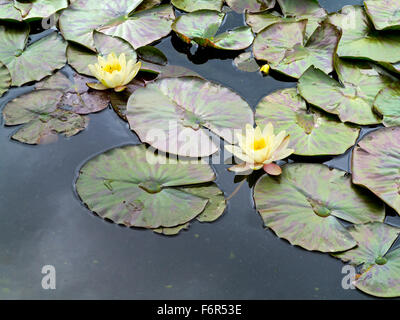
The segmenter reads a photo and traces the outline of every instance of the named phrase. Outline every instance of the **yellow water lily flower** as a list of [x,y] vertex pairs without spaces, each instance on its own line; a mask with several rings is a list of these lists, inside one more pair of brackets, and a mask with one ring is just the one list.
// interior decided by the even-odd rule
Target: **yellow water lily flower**
[[268,64],[263,65],[260,69],[260,70],[263,74],[268,75],[270,70],[270,65]]
[[141,62],[134,63],[136,62],[131,59],[128,61],[126,61],[126,57],[123,52],[118,58],[115,53],[110,53],[106,58],[106,59],[101,56],[98,56],[98,63],[92,65],[91,63],[88,67],[91,72],[101,83],[87,83],[88,86],[96,90],[106,90],[111,88],[118,92],[122,91],[127,87],[125,86],[132,81],[139,71],[141,67]]
[[226,145],[225,148],[236,157],[245,162],[228,169],[238,173],[249,172],[263,168],[268,173],[272,175],[278,175],[282,172],[279,166],[272,162],[274,162],[286,158],[291,155],[295,150],[288,148],[290,136],[285,131],[281,131],[278,135],[274,136],[274,129],[272,124],[268,123],[262,132],[260,127],[253,128],[251,124],[246,125],[246,135],[238,134],[237,136],[239,145]]

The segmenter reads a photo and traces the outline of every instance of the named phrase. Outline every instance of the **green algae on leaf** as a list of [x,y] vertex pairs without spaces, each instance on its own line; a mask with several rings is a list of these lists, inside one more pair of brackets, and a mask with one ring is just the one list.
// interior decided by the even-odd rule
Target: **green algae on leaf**
[[256,123],[262,127],[271,122],[278,132],[285,130],[290,136],[290,142],[289,147],[295,149],[294,154],[305,156],[328,155],[336,155],[341,154],[354,145],[358,137],[360,130],[342,123],[335,117],[312,108],[307,108],[306,102],[299,96],[295,88],[290,88],[277,91],[263,98],[256,107]]
[[307,20],[303,20],[296,22],[285,22],[272,24],[256,35],[254,43],[253,50],[256,59],[266,61],[270,64],[271,68],[284,74],[294,78],[300,78],[304,71],[306,71],[310,66],[314,65],[329,74],[333,69],[333,60],[336,48],[340,38],[340,31],[334,26],[328,23],[324,23],[319,26],[308,40],[305,39],[305,33],[307,24]]
[[245,26],[236,28],[217,35],[217,33],[223,21],[225,14],[217,11],[209,10],[200,10],[178,17],[172,25],[172,28],[183,41],[190,43],[193,41],[202,46],[209,46],[217,49],[230,50],[240,50],[245,49],[253,43],[254,38],[250,28]]
[[289,164],[282,167],[283,175],[276,177],[265,175],[257,182],[254,192],[256,207],[264,221],[265,225],[270,228],[281,238],[288,240],[291,244],[300,246],[308,250],[314,250],[324,252],[338,252],[351,249],[357,245],[356,241],[337,218],[353,223],[364,223],[378,221],[383,222],[385,215],[383,203],[378,202],[362,189],[352,185],[350,177],[341,171],[318,164]]
[[378,124],[382,121],[373,111],[373,106],[375,98],[379,91],[389,85],[393,82],[392,78],[387,75],[374,65],[367,62],[346,62],[341,59],[335,59],[335,68],[340,82],[336,81],[321,70],[311,67],[307,70],[299,80],[298,87],[299,92],[306,101],[311,104],[319,107],[327,112],[338,115],[341,121],[364,125]]
[[10,73],[5,65],[0,62],[0,97],[8,90],[11,85],[12,81]]
[[32,81],[38,81],[51,74],[55,70],[62,68],[66,62],[66,50],[67,44],[55,31],[28,46],[27,44],[29,33],[29,26],[25,24],[4,24],[0,26],[0,61],[7,66],[12,78],[12,86],[19,86]]
[[400,249],[389,250],[400,234],[400,229],[381,223],[377,222],[363,225],[356,225],[348,230],[358,244],[357,247],[344,253],[334,254],[334,256],[347,263],[347,262],[356,267],[361,266],[361,269],[354,282],[355,287],[368,294],[379,297],[396,297],[400,296]]
[[[122,225],[152,229],[178,227],[185,224],[199,216],[205,209],[209,203],[207,192],[197,195],[196,191],[191,192],[192,186],[195,190],[197,185],[212,182],[215,178],[214,172],[207,163],[200,161],[170,159],[161,154],[157,155],[143,145],[116,148],[97,156],[88,162],[80,169],[80,173],[76,183],[76,189],[81,199],[90,209],[101,217]],[[215,193],[211,188],[211,196]]]
[[190,12],[207,9],[210,10],[221,11],[223,6],[224,0],[172,0],[171,3],[173,5],[177,8],[184,11],[189,12]]
[[226,0],[226,2],[232,9],[238,13],[249,12],[259,12],[264,11],[270,9],[274,7],[276,3],[276,0]]
[[353,152],[352,165],[353,179],[353,183],[366,187],[370,190],[400,214],[400,127],[393,127],[380,129],[369,134],[362,140],[358,144]]
[[42,18],[46,18],[52,15],[58,11],[64,9],[68,7],[68,0],[40,0],[20,2],[13,0],[0,0],[0,20],[5,20],[28,21]]
[[174,12],[171,5],[164,5],[153,7],[150,9],[137,12],[133,11],[142,3],[142,0],[135,0],[131,1],[123,0],[119,0],[108,2],[100,2],[96,0],[76,0],[67,9],[63,11],[59,21],[60,30],[66,40],[72,41],[80,44],[96,52],[93,36],[93,31],[95,30],[111,36],[121,38],[128,42],[135,49],[149,44],[166,36],[171,32],[171,25],[175,18]]
[[376,97],[374,103],[374,111],[380,115],[383,119],[383,124],[388,127],[396,126],[400,126],[400,82],[393,85],[385,88],[380,91]]
[[386,30],[391,29],[400,30],[400,2],[397,0],[368,0],[364,2],[366,12],[374,25],[375,29],[380,30]]
[[141,140],[162,151],[184,156],[195,157],[208,156],[218,151],[219,142],[210,140],[209,131],[231,143],[235,140],[233,130],[242,130],[246,124],[254,122],[254,116],[248,104],[237,94],[229,89],[197,77],[181,77],[179,78],[168,78],[159,80],[135,91],[135,94],[130,97],[127,108],[127,116],[131,129],[138,135]]

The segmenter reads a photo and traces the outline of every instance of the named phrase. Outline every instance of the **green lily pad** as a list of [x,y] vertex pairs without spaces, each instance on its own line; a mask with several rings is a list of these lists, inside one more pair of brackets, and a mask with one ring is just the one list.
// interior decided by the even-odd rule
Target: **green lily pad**
[[41,90],[32,92],[23,95],[13,100],[7,104],[3,110],[4,121],[7,126],[25,125],[11,137],[15,140],[28,144],[37,144],[50,142],[53,138],[55,134],[62,134],[68,137],[75,135],[86,128],[88,123],[88,119],[73,112],[58,108],[58,104],[63,95],[62,92],[51,90]]
[[78,73],[86,75],[93,76],[88,67],[89,64],[94,64],[98,63],[98,55],[105,56],[111,53],[115,53],[118,56],[123,53],[126,55],[127,60],[133,59],[135,63],[137,60],[137,54],[130,44],[125,41],[121,39],[106,35],[96,31],[94,31],[93,36],[96,52],[88,50],[84,47],[79,46],[75,45],[69,45],[67,51],[68,62]]
[[362,140],[357,145],[353,152],[352,164],[353,178],[353,183],[364,186],[370,190],[400,214],[400,127],[393,127],[380,129],[369,134]]
[[254,42],[253,51],[256,59],[268,61],[272,69],[276,70],[293,78],[299,78],[310,66],[314,65],[329,74],[333,69],[333,59],[336,48],[340,38],[340,32],[336,27],[328,23],[324,23],[319,26],[308,40],[305,39],[305,33],[307,24],[307,20],[302,20],[297,22],[289,22],[275,23],[258,33]]
[[392,78],[385,74],[374,65],[367,62],[346,62],[335,58],[335,66],[340,82],[332,78],[322,71],[313,67],[307,70],[300,79],[298,85],[299,92],[306,101],[330,113],[336,114],[344,122],[350,122],[362,125],[381,124],[381,119],[372,110],[375,98],[379,91],[388,85],[393,82]]
[[400,2],[396,0],[369,0],[364,2],[366,12],[374,25],[375,29],[380,30],[394,29],[399,30],[400,28]]
[[384,31],[386,32],[376,30],[366,14],[363,7],[357,6],[345,6],[340,12],[332,15],[328,18],[329,22],[341,28],[343,34],[338,47],[337,53],[340,57],[369,59],[375,61],[390,63],[396,63],[400,61],[400,34],[397,32]]
[[377,222],[363,225],[357,225],[349,230],[351,234],[358,243],[358,247],[343,253],[335,254],[334,256],[356,267],[361,265],[361,270],[354,281],[354,285],[360,290],[371,295],[379,297],[396,297],[400,296],[400,249],[389,250],[399,235],[400,229],[381,223]]
[[176,227],[164,228],[164,227],[153,229],[154,232],[160,234],[162,234],[168,236],[174,236],[178,234],[182,231],[184,230],[188,230],[190,226],[190,223],[186,223],[184,224]]
[[239,70],[247,72],[256,72],[260,70],[260,67],[257,62],[254,58],[251,52],[244,52],[234,59],[233,63]]
[[383,119],[383,124],[388,127],[395,126],[400,126],[400,82],[399,84],[382,89],[378,94],[375,99],[374,106],[374,111],[380,115]]
[[135,49],[149,44],[166,36],[171,32],[171,25],[175,17],[172,6],[168,5],[157,6],[150,9],[134,12],[134,11],[143,0],[135,0],[131,1],[123,0],[108,1],[108,2],[93,0],[75,0],[62,14],[59,21],[60,30],[65,39],[78,43],[96,52],[96,48],[93,37],[93,31],[96,30],[108,35],[121,38],[128,42]]
[[259,12],[264,11],[270,9],[274,7],[276,3],[276,0],[226,0],[226,2],[232,9],[238,13],[249,12]]
[[324,252],[337,252],[351,249],[358,244],[337,218],[353,223],[364,223],[376,221],[384,222],[385,214],[383,203],[378,202],[360,188],[352,185],[350,177],[341,171],[318,164],[289,164],[282,167],[283,175],[276,177],[265,175],[259,180],[255,187],[254,196],[256,207],[264,221],[265,225],[272,229],[279,237],[288,240],[291,244],[300,246],[308,250],[314,250]]
[[52,15],[58,11],[64,9],[68,7],[68,0],[37,0],[29,2],[20,2],[13,0],[0,0],[0,20],[9,20],[24,21],[38,19],[42,18],[46,18]]
[[163,0],[143,0],[139,6],[135,9],[135,12],[137,12],[150,9],[160,5],[161,4]]
[[104,219],[108,219],[116,223],[128,226],[141,227],[150,229],[176,227],[191,221],[204,211],[209,202],[207,198],[188,192],[192,186],[209,182],[215,180],[215,174],[209,165],[202,161],[170,160],[163,155],[156,155],[142,144],[137,146],[128,146],[114,149],[100,155],[91,160],[81,168],[79,177],[76,183],[77,192],[84,203],[94,212]]
[[54,32],[29,45],[27,43],[29,33],[29,29],[28,25],[21,25],[8,24],[0,26],[0,61],[6,65],[11,75],[13,86],[19,86],[32,81],[38,81],[51,74],[55,70],[62,68],[66,62],[66,51],[67,43],[55,32]]
[[289,147],[295,149],[295,154],[304,156],[327,155],[335,155],[342,154],[348,149],[354,145],[358,137],[360,130],[342,123],[335,117],[312,108],[307,108],[306,103],[297,92],[296,88],[290,88],[277,91],[263,98],[256,108],[256,123],[262,127],[271,122],[277,132],[285,130],[290,136],[290,142]]
[[171,3],[173,5],[177,8],[184,11],[189,12],[190,12],[207,9],[210,10],[221,11],[223,6],[224,0],[172,0]]
[[11,76],[6,66],[0,62],[0,97],[8,90],[11,85],[12,79],[11,81]]
[[240,50],[245,49],[253,43],[254,37],[250,28],[245,26],[236,28],[234,29],[217,35],[218,30],[222,24],[225,14],[217,11],[207,10],[200,10],[178,17],[172,26],[172,28],[182,40],[188,43],[195,42],[202,46],[207,46],[219,49],[228,50]]
[[247,103],[237,94],[229,89],[196,77],[182,77],[180,78],[168,78],[159,80],[135,91],[135,94],[130,97],[127,107],[127,116],[131,129],[136,132],[141,140],[162,151],[183,156],[194,157],[208,156],[218,151],[219,142],[210,141],[209,130],[230,143],[235,141],[233,130],[242,130],[246,124],[254,122],[253,113]]
[[163,66],[164,66],[168,63],[168,59],[167,58],[163,52],[157,48],[152,46],[146,46],[139,48],[137,51],[138,57],[139,55],[140,60]]

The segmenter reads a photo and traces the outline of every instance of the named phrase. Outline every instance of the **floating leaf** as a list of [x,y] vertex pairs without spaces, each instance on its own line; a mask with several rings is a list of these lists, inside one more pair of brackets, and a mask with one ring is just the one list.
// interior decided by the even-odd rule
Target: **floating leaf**
[[145,46],[138,49],[137,52],[138,55],[141,60],[144,61],[163,66],[167,64],[168,60],[164,53],[160,50],[155,47],[151,46]]
[[400,233],[400,229],[381,223],[372,223],[363,225],[357,225],[349,230],[351,234],[358,243],[358,247],[346,252],[333,255],[356,267],[361,265],[361,271],[357,276],[354,285],[360,290],[371,295],[381,297],[396,297],[400,296],[400,248],[390,251],[389,250]]
[[19,86],[32,81],[38,81],[51,74],[55,70],[59,69],[65,65],[66,61],[66,49],[67,45],[60,35],[54,32],[29,45],[26,45],[29,34],[29,27],[26,25],[15,25],[8,24],[0,26],[0,61],[6,65],[11,75],[13,86]]
[[129,100],[127,116],[131,129],[137,133],[142,142],[148,143],[157,149],[167,152],[180,155],[194,157],[209,156],[218,150],[217,144],[209,139],[209,130],[231,143],[235,138],[232,130],[242,130],[246,124],[254,122],[253,114],[248,104],[238,95],[229,89],[196,77],[182,77],[180,78],[170,78],[159,80],[135,91]]
[[200,10],[178,17],[171,27],[185,42],[190,43],[192,40],[202,46],[207,46],[219,49],[228,50],[241,50],[250,46],[254,39],[251,28],[247,27],[239,27],[221,34],[216,35],[226,14],[215,11],[209,10]]
[[55,13],[60,10],[68,7],[68,0],[39,0],[28,2],[20,2],[13,0],[0,0],[0,19],[13,20],[21,21],[26,20],[31,20],[43,18],[47,18]]
[[318,111],[312,108],[308,109],[305,101],[297,93],[295,88],[280,90],[263,98],[256,108],[256,124],[263,126],[271,122],[278,132],[285,130],[290,136],[290,142],[289,147],[295,149],[295,154],[306,156],[323,155],[333,155],[342,154],[348,149],[354,145],[359,135],[359,129],[343,124],[334,117]]
[[373,132],[367,135],[356,147],[353,152],[352,164],[353,178],[354,183],[365,187],[369,189],[400,214],[400,127],[394,127],[392,128],[384,128]]
[[95,31],[93,35],[95,50],[96,48],[96,52],[91,51],[79,46],[69,44],[67,51],[68,63],[78,72],[85,75],[93,76],[88,67],[89,64],[96,64],[98,61],[98,55],[105,56],[111,53],[114,53],[118,56],[123,53],[126,55],[127,62],[130,58],[136,62],[137,60],[137,54],[130,44],[125,41],[121,39],[106,35]]
[[264,11],[270,9],[274,7],[276,3],[276,0],[226,0],[226,2],[232,9],[238,13],[249,12],[259,12]]
[[346,229],[342,225],[337,218],[353,223],[365,223],[375,221],[383,222],[385,215],[384,206],[362,190],[352,185],[351,180],[344,172],[318,164],[289,164],[282,167],[282,176],[272,177],[268,175],[263,176],[256,184],[254,194],[256,207],[264,221],[265,225],[271,228],[278,236],[287,240],[294,245],[298,245],[308,250],[314,250],[324,252],[338,252],[353,248],[357,243]]
[[137,12],[150,9],[155,7],[161,4],[163,0],[143,0],[139,6],[137,7],[135,11]]
[[108,2],[93,0],[75,0],[62,14],[59,21],[60,29],[65,39],[76,42],[96,52],[93,36],[93,31],[96,30],[108,35],[121,38],[131,44],[135,49],[149,44],[166,36],[171,32],[171,25],[175,17],[172,6],[168,5],[162,5],[150,9],[137,12],[133,12],[143,0],[134,0],[130,1],[124,0],[106,1]]
[[210,10],[221,11],[224,1],[225,0],[172,0],[171,3],[177,8],[184,11],[189,12],[190,12],[207,9]]
[[236,57],[233,62],[234,64],[239,70],[247,72],[256,72],[260,70],[260,67],[257,62],[254,58],[251,52],[245,52]]
[[400,36],[398,32],[382,32],[376,31],[365,13],[364,9],[359,6],[345,6],[340,12],[334,14],[329,17],[329,22],[341,28],[343,34],[339,44],[337,52],[340,57],[356,58],[360,58],[389,63],[396,63],[400,61]]
[[374,109],[377,113],[383,117],[383,124],[388,127],[393,126],[400,126],[400,82],[399,84],[382,89],[376,97],[374,104]]
[[335,114],[344,122],[349,122],[364,125],[381,123],[381,119],[374,113],[372,108],[376,96],[380,90],[390,84],[393,80],[389,77],[385,75],[375,66],[365,62],[346,62],[342,60],[336,60],[335,66],[340,82],[335,80],[322,71],[313,67],[306,71],[300,79],[298,86],[299,92],[306,101],[321,108],[327,112]]
[[375,29],[380,30],[395,29],[400,30],[400,2],[396,0],[369,0],[364,2],[366,12],[374,25]]
[[190,221],[203,212],[209,202],[208,198],[188,192],[191,186],[213,181],[215,177],[214,173],[209,165],[202,161],[170,160],[162,155],[156,155],[150,150],[146,149],[144,145],[117,148],[97,156],[82,167],[76,185],[77,191],[83,202],[94,212],[104,219],[108,219],[116,223],[131,226],[155,229],[156,228],[177,227]]
[[319,26],[308,41],[305,40],[305,32],[307,24],[307,20],[302,20],[298,22],[290,22],[276,23],[266,28],[256,36],[253,49],[256,59],[261,60],[266,60],[270,64],[271,68],[294,78],[299,78],[310,66],[314,65],[329,74],[333,69],[333,57],[340,37],[340,33],[335,26],[328,23],[324,23]]
[[179,234],[181,231],[189,229],[190,225],[190,223],[186,223],[184,224],[176,227],[164,228],[164,227],[153,229],[154,232],[168,236],[173,236]]
[[11,76],[6,66],[0,62],[0,97],[8,90],[11,85],[12,79],[11,81]]

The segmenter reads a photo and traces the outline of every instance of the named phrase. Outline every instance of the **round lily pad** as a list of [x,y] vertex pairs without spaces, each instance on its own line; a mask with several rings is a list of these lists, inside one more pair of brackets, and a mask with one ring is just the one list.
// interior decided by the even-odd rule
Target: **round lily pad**
[[55,32],[54,32],[29,45],[27,43],[29,32],[29,28],[26,24],[20,25],[8,24],[6,25],[0,25],[0,61],[6,65],[11,75],[13,86],[19,86],[32,81],[38,81],[51,74],[55,70],[62,68],[66,62],[66,51],[67,43]]
[[232,9],[238,13],[249,12],[259,12],[264,11],[270,9],[274,7],[276,3],[276,0],[226,0],[226,2]]
[[133,12],[143,0],[136,0],[130,1],[122,0],[108,1],[108,2],[93,0],[75,0],[62,14],[59,21],[60,30],[65,39],[78,43],[96,52],[93,36],[93,31],[96,30],[108,35],[121,38],[128,42],[135,49],[149,44],[166,36],[171,32],[171,25],[175,17],[172,6],[168,5],[157,6],[147,10],[142,10],[138,12]]
[[380,129],[369,134],[362,140],[357,145],[353,152],[352,164],[353,178],[354,183],[365,187],[369,189],[400,214],[400,127],[393,127]]
[[60,10],[68,7],[68,0],[41,0],[29,1],[21,2],[13,0],[0,0],[0,19],[21,21],[26,20],[31,20],[43,18],[46,18],[50,16]]
[[366,12],[374,25],[375,29],[379,30],[383,30],[394,29],[400,30],[400,2],[396,0],[368,0],[364,2]]
[[339,44],[337,52],[340,57],[355,58],[361,58],[390,63],[396,63],[400,61],[400,34],[397,32],[380,32],[376,30],[366,14],[363,7],[357,6],[345,6],[340,12],[334,14],[329,17],[329,22],[339,27],[342,31],[342,37]]
[[392,78],[385,74],[374,65],[364,62],[346,62],[340,59],[335,59],[335,66],[340,82],[336,81],[321,70],[311,67],[306,71],[300,79],[298,85],[299,92],[306,101],[330,113],[336,114],[344,122],[350,122],[362,125],[368,125],[381,123],[381,119],[373,111],[373,106],[375,98],[379,91],[388,85],[393,82]]
[[104,219],[108,219],[116,223],[128,226],[141,227],[150,229],[176,227],[191,221],[204,211],[209,203],[209,198],[191,193],[190,187],[209,182],[215,180],[215,174],[209,165],[203,162],[198,162],[182,160],[170,160],[163,155],[156,155],[143,145],[117,148],[97,156],[82,167],[76,183],[77,192],[84,203],[94,212]]
[[254,42],[253,51],[256,59],[268,61],[272,69],[276,70],[293,78],[299,78],[309,67],[313,65],[329,73],[333,70],[333,59],[336,48],[340,38],[340,31],[334,26],[328,23],[324,23],[319,26],[312,35],[310,39],[306,41],[305,34],[307,24],[307,20],[303,20],[296,22],[285,22],[273,24],[258,33]]
[[306,103],[297,92],[296,88],[290,88],[277,91],[263,98],[256,108],[256,123],[262,127],[271,122],[278,132],[285,130],[290,136],[290,142],[289,147],[295,149],[295,154],[306,156],[325,155],[333,155],[342,154],[348,149],[354,145],[359,135],[359,129],[347,125],[342,123],[335,117],[312,108],[307,108]]
[[8,90],[11,85],[12,79],[11,81],[11,76],[6,66],[0,62],[0,97]]
[[215,134],[231,143],[235,140],[233,130],[242,130],[246,124],[254,122],[253,113],[247,103],[237,94],[229,89],[196,77],[181,77],[179,78],[168,78],[159,80],[135,91],[135,94],[130,97],[127,107],[127,116],[131,129],[137,133],[142,142],[146,142],[155,148],[163,151],[184,156],[195,157],[209,156],[217,151],[219,142],[210,141],[209,130]]
[[384,205],[362,190],[352,184],[349,176],[344,172],[318,164],[289,164],[282,167],[283,175],[276,177],[265,175],[259,180],[255,187],[254,196],[256,207],[264,221],[265,225],[272,229],[279,237],[288,240],[291,244],[300,246],[308,250],[314,250],[324,252],[337,252],[351,249],[357,245],[356,241],[337,218],[353,223],[365,223],[375,221],[383,222],[385,216]]
[[356,248],[343,253],[335,254],[334,256],[356,267],[361,266],[361,269],[353,284],[360,290],[371,295],[379,297],[396,297],[400,296],[400,248],[389,250],[400,234],[400,229],[381,223],[377,222],[363,225],[357,225],[350,229],[349,231],[358,244]]
[[244,52],[234,59],[233,63],[239,70],[247,72],[256,72],[260,70],[260,67],[257,62],[254,58],[251,52]]
[[187,12],[191,12],[205,9],[212,10],[221,11],[223,6],[224,0],[172,0],[171,2],[175,7],[179,9]]
[[152,46],[146,46],[139,48],[137,51],[138,57],[139,55],[140,60],[159,65],[163,66],[167,64],[168,63],[168,59],[167,58],[163,52],[157,48]]
[[225,14],[217,11],[207,10],[200,10],[178,17],[171,27],[178,35],[183,40],[188,43],[195,42],[202,46],[208,46],[219,49],[228,50],[240,50],[245,49],[251,45],[254,39],[251,28],[244,26],[217,35],[218,30],[222,24]]
[[383,117],[383,124],[388,127],[395,126],[400,126],[400,82],[399,84],[382,89],[375,98],[374,107],[375,112]]

